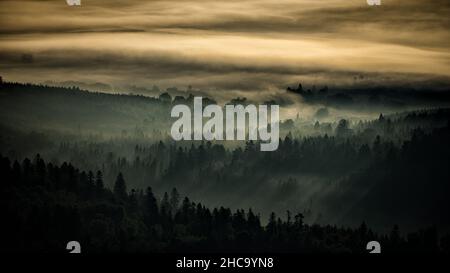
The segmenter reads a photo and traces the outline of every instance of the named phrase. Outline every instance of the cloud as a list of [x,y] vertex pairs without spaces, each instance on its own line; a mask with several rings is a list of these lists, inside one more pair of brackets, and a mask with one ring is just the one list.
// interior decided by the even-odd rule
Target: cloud
[[133,83],[142,85],[155,84],[162,86],[192,86],[227,94],[235,94],[241,92],[267,92],[266,98],[300,80],[311,85],[355,85],[354,75],[364,75],[364,84],[405,84],[418,81],[437,82],[441,85],[450,83],[449,20],[450,4],[447,0],[428,1],[385,0],[380,7],[368,7],[365,0],[340,1],[336,0],[234,1],[181,0],[149,1],[93,0],[84,2],[82,7],[76,9],[67,6],[64,1],[0,1],[0,68],[5,79],[28,81],[73,80],[108,83],[114,85]]

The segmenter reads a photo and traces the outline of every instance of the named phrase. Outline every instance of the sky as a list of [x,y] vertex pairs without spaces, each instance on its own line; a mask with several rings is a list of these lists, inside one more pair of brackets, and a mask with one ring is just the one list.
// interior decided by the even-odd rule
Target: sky
[[450,80],[450,0],[382,0],[382,6],[368,6],[365,0],[226,0],[172,0],[154,1],[132,0],[82,0],[82,6],[69,7],[64,0],[0,1],[0,74],[5,80],[27,82],[63,81],[102,82],[117,88],[131,85],[149,87],[155,84],[163,88],[174,86],[182,89],[191,86],[223,97],[240,95],[257,96],[264,94],[276,95],[288,86],[301,82],[307,86],[408,85],[423,85],[431,88],[448,87]]

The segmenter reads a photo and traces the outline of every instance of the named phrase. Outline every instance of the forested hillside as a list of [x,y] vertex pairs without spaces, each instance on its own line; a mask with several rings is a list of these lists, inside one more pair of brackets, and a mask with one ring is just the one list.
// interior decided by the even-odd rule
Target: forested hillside
[[1,242],[0,251],[17,252],[64,252],[66,243],[71,240],[82,242],[83,253],[128,252],[177,252],[181,249],[185,252],[224,252],[329,253],[365,253],[365,242],[377,239],[383,246],[383,252],[389,253],[402,252],[449,252],[450,235],[438,235],[436,227],[431,227],[410,233],[406,236],[400,234],[399,226],[393,226],[390,233],[381,235],[374,232],[364,223],[355,229],[332,226],[309,225],[305,223],[303,213],[287,211],[284,221],[272,212],[266,225],[262,225],[259,214],[251,209],[232,210],[222,207],[208,208],[200,203],[193,202],[187,197],[182,199],[175,187],[170,194],[164,193],[162,198],[155,197],[150,186],[144,190],[127,189],[126,179],[122,174],[118,175],[112,190],[105,188],[101,172],[84,172],[67,163],[57,166],[46,162],[38,155],[32,160],[26,159],[21,163],[0,156],[0,173],[2,177],[0,207],[0,212],[4,220],[1,226]]
[[[443,232],[449,231],[448,208],[450,151],[449,146],[449,132],[450,110],[446,108],[432,108],[389,114],[379,114],[371,120],[347,119],[329,114],[326,119],[318,117],[310,119],[294,118],[281,121],[280,144],[277,151],[261,154],[258,142],[190,141],[175,142],[166,134],[170,124],[170,108],[177,103],[192,103],[192,95],[173,97],[166,93],[156,98],[96,93],[70,88],[61,88],[11,83],[2,83],[1,88],[0,152],[12,161],[21,162],[38,154],[57,167],[67,161],[86,173],[101,171],[104,187],[112,190],[119,172],[125,177],[129,188],[143,191],[151,186],[156,195],[162,196],[174,188],[209,207],[228,207],[233,210],[250,207],[261,214],[261,224],[266,225],[271,212],[284,216],[288,211],[303,213],[305,223],[357,227],[364,221],[377,232],[388,233],[395,222],[406,232],[433,225]],[[246,102],[241,97],[233,102]],[[327,112],[322,107],[317,112]]]

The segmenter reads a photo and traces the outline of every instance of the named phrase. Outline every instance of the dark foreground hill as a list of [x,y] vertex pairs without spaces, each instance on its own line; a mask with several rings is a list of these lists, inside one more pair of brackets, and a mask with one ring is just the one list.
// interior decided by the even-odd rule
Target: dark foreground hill
[[272,213],[267,225],[261,225],[259,216],[251,210],[245,211],[241,209],[234,211],[223,207],[210,209],[199,203],[194,203],[187,198],[181,199],[176,189],[159,200],[154,195],[150,187],[144,191],[127,190],[125,179],[121,174],[117,177],[113,192],[103,187],[102,173],[82,172],[70,164],[65,163],[60,166],[46,163],[39,155],[32,161],[25,159],[22,163],[12,162],[7,158],[0,156],[0,173],[2,182],[0,186],[0,212],[2,216],[2,223],[0,233],[2,252],[64,252],[68,241],[76,240],[82,244],[84,253],[109,252],[176,252],[181,250],[185,252],[274,252],[279,253],[290,252],[309,253],[313,252],[330,253],[366,253],[365,246],[368,241],[377,240],[383,245],[383,252],[428,252],[433,253],[449,251],[449,236],[440,236],[434,226],[402,236],[398,227],[394,226],[390,234],[380,235],[375,233],[363,223],[359,228],[342,228],[331,226],[308,225],[304,223],[302,214],[288,214],[286,220],[282,220]]

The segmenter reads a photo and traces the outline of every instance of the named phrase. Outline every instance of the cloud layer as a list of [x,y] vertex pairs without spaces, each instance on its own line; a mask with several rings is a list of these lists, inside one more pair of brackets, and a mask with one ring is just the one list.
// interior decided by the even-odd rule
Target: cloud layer
[[436,82],[448,84],[450,76],[450,19],[450,5],[448,0],[423,1],[417,0],[384,0],[379,7],[369,7],[364,0],[296,0],[226,1],[188,0],[152,1],[84,0],[81,7],[68,7],[64,1],[0,1],[0,72],[4,79],[41,82],[48,80],[60,81],[73,80],[91,82],[104,82],[118,86],[130,83],[143,86],[156,84],[162,87],[176,86],[184,88],[189,85],[221,94],[252,91],[273,93],[299,81],[312,85],[355,85],[355,76],[367,84],[397,84],[416,82]]

